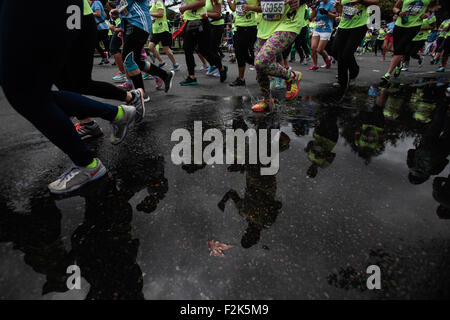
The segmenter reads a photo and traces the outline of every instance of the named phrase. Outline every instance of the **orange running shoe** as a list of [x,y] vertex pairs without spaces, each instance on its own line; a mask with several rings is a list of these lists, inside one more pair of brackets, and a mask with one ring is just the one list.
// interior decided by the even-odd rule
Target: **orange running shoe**
[[253,106],[252,105],[252,110],[255,112],[260,112],[271,111],[271,110],[273,106],[274,102],[273,98],[269,99],[264,99],[260,102]]
[[299,92],[299,88],[300,82],[302,78],[302,73],[298,71],[291,71],[294,75],[295,76],[290,78],[292,79],[287,80],[287,85],[286,100],[290,101],[296,98]]

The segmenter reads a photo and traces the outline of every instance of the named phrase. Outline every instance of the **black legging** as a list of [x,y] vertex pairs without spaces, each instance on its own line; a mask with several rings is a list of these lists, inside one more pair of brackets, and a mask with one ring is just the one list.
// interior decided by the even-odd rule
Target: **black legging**
[[96,25],[94,15],[83,16],[82,21],[82,26],[80,35],[73,44],[72,48],[66,57],[67,62],[64,67],[56,83],[57,89],[76,92],[82,94],[94,96],[107,99],[117,100],[123,102],[126,100],[127,92],[110,83],[97,81],[92,80],[93,58],[94,51],[97,44],[96,33]]
[[[51,19],[36,19],[33,10],[23,10],[23,3],[16,0],[2,0],[0,4],[0,68],[0,81],[5,95],[12,107],[29,121],[54,144],[69,156],[74,163],[79,166],[87,166],[93,159],[92,155],[80,138],[69,116],[86,117],[101,117],[107,120],[113,120],[117,112],[117,107],[92,100],[75,93],[62,91],[51,91],[52,87],[66,62],[67,55],[80,35],[80,30],[67,28],[67,8],[72,5],[83,6],[83,2],[79,0],[59,0],[54,2],[46,9],[46,13]],[[29,26],[22,21],[35,21],[35,27],[40,30],[41,37],[29,37]],[[28,72],[26,93],[25,91],[23,74]],[[30,55],[36,59],[29,59]]]
[[307,31],[307,27],[303,27],[298,35],[295,40],[294,44],[295,48],[299,55],[302,61],[306,56],[307,56],[310,51],[310,50],[306,36]]
[[188,21],[185,27],[184,39],[184,43],[183,45],[185,53],[185,57],[189,75],[195,75],[195,67],[194,50],[196,46],[198,46],[198,50],[211,66],[214,66],[222,70],[222,63],[221,58],[218,53],[211,49],[210,40],[211,26],[208,19],[202,19],[201,22],[202,30],[188,30],[190,23],[196,23],[193,21]]
[[382,40],[377,39],[375,45],[375,55],[377,55],[378,51],[378,50],[382,50],[383,45],[384,41],[384,39]]
[[211,25],[211,35],[210,39],[211,43],[211,50],[215,52],[220,56],[221,56],[221,52],[220,48],[224,31],[224,25]]
[[309,51],[309,49],[306,38],[306,32],[307,30],[305,26],[304,28],[302,28],[300,33],[296,37],[294,42],[287,48],[283,51],[282,55],[284,59],[287,59],[291,51],[293,45],[294,45],[296,50],[299,54],[299,55],[302,61],[303,60]]
[[257,26],[243,27],[237,26],[237,29],[234,35],[234,44],[238,66],[239,67],[244,67],[246,63],[253,65],[254,63],[254,45],[256,41],[257,37]]
[[411,41],[411,42],[408,47],[406,53],[404,57],[404,61],[407,62],[409,62],[411,57],[417,60],[420,60],[420,56],[418,54],[419,50],[422,49],[425,43],[425,40],[420,40],[422,41]]
[[[102,57],[102,58],[106,59],[108,56],[107,57],[107,52],[109,49],[108,29],[104,29],[106,30],[97,30],[97,41],[96,48],[98,52]],[[100,43],[102,43],[104,48],[103,49],[100,45]]]
[[[142,49],[147,41],[149,36],[148,32],[145,31],[131,24],[125,20],[124,23],[124,42],[122,54],[124,61],[132,51],[134,56],[134,61],[141,71],[145,71],[146,62],[140,59]],[[150,70],[147,72],[150,74],[158,77],[164,80],[166,80],[168,76],[167,72],[153,64],[150,64]],[[144,85],[141,74],[130,77],[136,89],[140,88],[144,89]]]
[[334,45],[333,52],[337,55],[338,65],[338,81],[343,87],[347,87],[349,78],[353,79],[357,77],[359,73],[359,67],[354,56],[356,50],[360,44],[365,35],[367,31],[367,27],[365,25],[360,27],[348,29],[339,28],[334,41]]

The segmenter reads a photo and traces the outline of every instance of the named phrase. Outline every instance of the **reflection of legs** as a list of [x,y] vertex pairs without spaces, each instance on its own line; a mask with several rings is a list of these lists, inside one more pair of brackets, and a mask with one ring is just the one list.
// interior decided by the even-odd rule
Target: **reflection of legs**
[[223,211],[225,207],[226,202],[231,198],[235,204],[236,208],[240,211],[240,210],[242,207],[242,200],[237,192],[233,189],[232,189],[227,192],[218,204],[218,207]]

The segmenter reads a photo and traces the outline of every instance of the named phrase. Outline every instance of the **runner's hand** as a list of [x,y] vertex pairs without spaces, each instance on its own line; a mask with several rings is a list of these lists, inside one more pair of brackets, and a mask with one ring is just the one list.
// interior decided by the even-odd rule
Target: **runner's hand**
[[401,13],[400,11],[398,15],[401,17],[406,16],[408,16],[408,11],[401,11]]
[[244,12],[248,11],[248,4],[244,4],[243,6],[242,4],[242,9]]
[[297,9],[299,6],[299,2],[301,1],[297,0],[286,0],[286,2],[284,3],[289,4],[290,8],[293,9]]

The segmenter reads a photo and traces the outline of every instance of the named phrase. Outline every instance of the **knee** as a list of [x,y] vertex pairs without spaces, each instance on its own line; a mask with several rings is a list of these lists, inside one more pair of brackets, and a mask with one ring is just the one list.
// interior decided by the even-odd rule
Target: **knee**
[[257,56],[256,58],[255,56],[254,66],[257,71],[263,71],[266,64],[266,63],[265,59],[261,56]]

